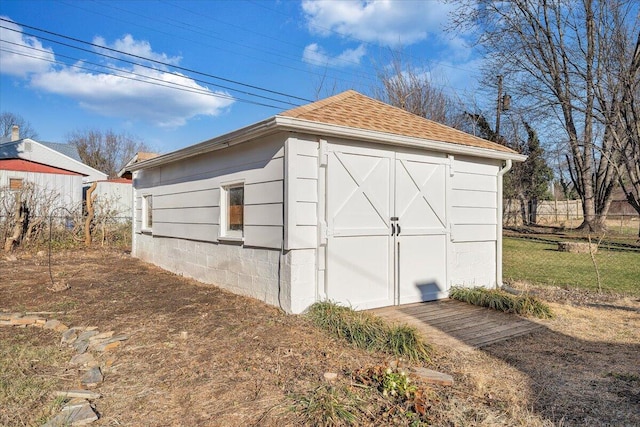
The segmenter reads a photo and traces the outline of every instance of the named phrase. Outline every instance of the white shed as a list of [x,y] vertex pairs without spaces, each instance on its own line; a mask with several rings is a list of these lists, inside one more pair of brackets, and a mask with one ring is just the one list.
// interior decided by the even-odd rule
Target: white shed
[[525,157],[505,147],[414,115],[350,90],[332,97],[285,112],[240,130],[130,166],[134,183],[134,216],[133,255],[169,270],[277,305],[289,312],[300,313],[317,300],[329,299],[361,309],[444,298],[453,285],[493,287],[501,283],[501,241],[502,177],[513,161],[522,161]]

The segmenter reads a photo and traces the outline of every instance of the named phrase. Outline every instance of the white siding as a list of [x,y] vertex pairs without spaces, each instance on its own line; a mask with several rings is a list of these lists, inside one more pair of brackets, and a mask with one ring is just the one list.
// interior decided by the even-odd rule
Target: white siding
[[451,241],[449,249],[449,282],[451,286],[480,286],[491,287],[496,285],[496,249],[497,233],[501,226],[497,222],[498,173],[501,166],[500,161],[472,158],[456,157],[452,166],[450,207],[451,215]]
[[495,241],[497,230],[497,174],[500,169],[499,161],[466,158],[454,158],[451,182],[451,201],[450,205],[451,213],[450,217],[452,238],[452,242]]
[[113,216],[122,221],[129,220],[131,219],[132,207],[133,200],[131,183],[118,182],[100,181],[94,193],[97,197],[96,202],[100,208],[111,210]]
[[136,231],[140,230],[141,207],[140,198],[147,194],[153,195],[153,235],[211,242],[216,242],[220,233],[220,187],[230,182],[242,181],[245,187],[244,204],[244,246],[280,248],[282,243],[283,229],[284,136],[277,135],[266,139],[208,153],[156,168],[139,171],[136,175]]
[[286,207],[285,249],[315,249],[318,245],[318,173],[319,169],[318,160],[318,142],[295,138],[289,138],[286,143],[286,196],[287,200]]
[[[26,182],[33,183],[36,187],[36,191],[40,202],[52,201],[46,213],[47,215],[52,208],[59,207],[64,207],[71,211],[76,210],[81,208],[82,200],[82,176],[76,175],[68,175],[5,170],[0,170],[0,191],[8,191],[9,183],[9,179],[13,178],[22,179]],[[62,217],[65,214],[59,213]],[[4,193],[1,197],[5,197]]]

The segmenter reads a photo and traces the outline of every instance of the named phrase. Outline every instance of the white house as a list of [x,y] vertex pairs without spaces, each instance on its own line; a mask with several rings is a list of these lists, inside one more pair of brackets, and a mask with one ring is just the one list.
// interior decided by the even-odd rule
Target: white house
[[19,130],[15,125],[11,137],[0,140],[0,193],[10,192],[21,189],[28,182],[34,184],[42,197],[48,197],[55,201],[55,205],[50,208],[61,206],[71,209],[81,208],[83,197],[83,186],[88,182],[107,179],[107,175],[82,163],[77,155],[77,151],[65,144],[60,144],[40,142],[27,138],[19,139]]
[[360,309],[444,298],[452,285],[495,286],[501,284],[501,233],[502,177],[514,161],[523,161],[525,157],[503,146],[413,115],[350,90],[338,95],[291,110],[225,135],[130,166],[133,175],[135,208],[132,255],[169,270],[277,305],[289,312],[300,313],[317,300],[330,299]]

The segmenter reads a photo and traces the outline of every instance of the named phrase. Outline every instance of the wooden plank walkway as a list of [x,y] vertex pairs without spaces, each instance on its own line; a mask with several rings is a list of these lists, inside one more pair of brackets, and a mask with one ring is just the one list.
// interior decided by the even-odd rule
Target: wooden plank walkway
[[398,306],[392,306],[369,310],[374,314],[392,322],[405,323],[415,327],[426,337],[427,342],[437,345],[451,347],[465,350],[482,347],[518,336],[531,333],[544,327],[542,323],[517,316],[467,304],[459,301],[451,300],[442,300],[433,302],[417,303]]

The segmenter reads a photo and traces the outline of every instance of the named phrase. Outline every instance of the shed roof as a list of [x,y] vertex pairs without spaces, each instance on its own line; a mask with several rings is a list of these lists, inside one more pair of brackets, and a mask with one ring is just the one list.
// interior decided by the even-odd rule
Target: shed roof
[[504,146],[475,136],[467,133],[416,115],[401,109],[363,95],[353,90],[348,90],[337,95],[283,112],[280,116],[291,117],[316,122],[394,134],[398,135],[444,142],[513,153],[516,151]]
[[443,151],[452,154],[468,155],[496,159],[523,161],[526,157],[507,147],[421,117],[363,95],[353,90],[347,91],[313,103],[288,110],[270,118],[227,134],[150,159],[134,163],[130,161],[118,175],[182,160],[215,150],[223,149],[272,133],[282,131],[298,132],[345,138],[391,145]]
[[0,159],[0,170],[16,171],[21,172],[26,172],[43,173],[64,175],[87,176],[84,174],[55,167],[39,163],[21,159]]

